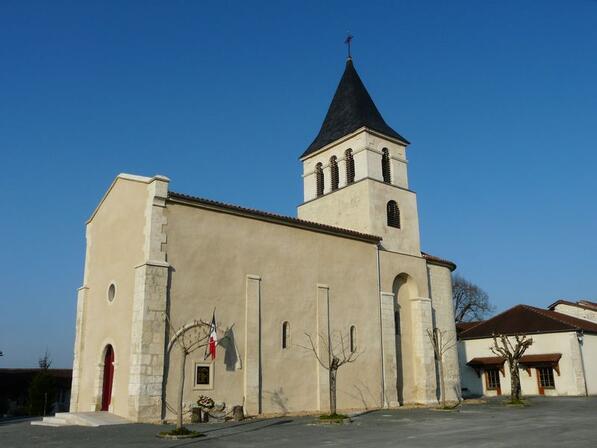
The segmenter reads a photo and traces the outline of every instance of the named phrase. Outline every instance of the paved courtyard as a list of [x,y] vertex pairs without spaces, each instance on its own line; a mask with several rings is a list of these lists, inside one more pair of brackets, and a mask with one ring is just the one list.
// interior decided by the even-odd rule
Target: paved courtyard
[[290,417],[256,421],[239,424],[230,423],[223,425],[190,425],[208,435],[202,439],[168,441],[156,438],[155,434],[166,427],[141,424],[135,424],[94,428],[74,427],[56,428],[32,426],[27,422],[15,423],[0,423],[0,448],[23,447],[76,447],[80,448],[117,447],[289,447],[466,447],[597,447],[597,397],[585,398],[560,397],[555,398],[530,398],[530,406],[523,408],[506,407],[501,401],[492,400],[482,404],[465,404],[456,411],[441,411],[426,409],[403,409],[388,411],[374,411],[355,418],[353,423],[341,426],[315,425],[313,417]]

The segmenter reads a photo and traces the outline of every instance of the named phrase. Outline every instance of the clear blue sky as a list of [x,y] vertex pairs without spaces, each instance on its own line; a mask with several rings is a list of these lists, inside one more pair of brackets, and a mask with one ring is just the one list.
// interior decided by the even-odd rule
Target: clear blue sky
[[84,223],[118,172],[169,175],[173,190],[294,216],[303,195],[298,157],[316,135],[344,67],[346,31],[354,33],[353,53],[356,67],[388,123],[412,142],[409,151],[411,187],[418,193],[423,250],[456,261],[460,273],[485,288],[500,311],[520,302],[544,307],[557,298],[596,298],[597,210],[596,206],[597,124],[597,0],[422,1],[398,2],[326,1],[226,2],[222,1],[2,1],[0,5],[0,192],[2,196],[0,276],[0,367],[33,366],[47,347],[59,368],[72,363],[76,290],[81,284],[84,259]]

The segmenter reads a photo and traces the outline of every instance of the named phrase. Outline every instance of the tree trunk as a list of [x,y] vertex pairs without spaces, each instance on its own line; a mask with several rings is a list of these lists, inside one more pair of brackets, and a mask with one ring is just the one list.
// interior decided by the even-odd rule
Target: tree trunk
[[337,369],[331,368],[329,371],[330,393],[330,415],[335,415],[337,411],[336,406],[336,385]]
[[185,371],[187,352],[181,349],[181,357],[179,369],[180,374],[179,381],[177,416],[176,429],[179,429],[183,427],[183,397],[184,391]]
[[440,384],[440,391],[442,403],[442,407],[445,408],[446,406],[445,382],[444,375],[443,360],[443,356],[439,356],[438,363],[439,370]]
[[521,398],[521,391],[519,371],[517,362],[513,362],[510,366],[511,384],[511,402],[519,401]]

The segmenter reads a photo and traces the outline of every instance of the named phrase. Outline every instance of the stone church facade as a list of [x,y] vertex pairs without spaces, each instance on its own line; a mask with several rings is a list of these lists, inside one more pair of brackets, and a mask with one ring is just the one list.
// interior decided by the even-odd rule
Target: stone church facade
[[[215,360],[206,359],[202,350],[191,353],[186,364],[184,401],[188,406],[203,394],[230,406],[242,404],[249,415],[329,410],[328,375],[308,349],[307,333],[317,340],[345,341],[347,349],[361,353],[356,361],[341,368],[338,375],[338,409],[392,407],[407,403],[436,403],[438,399],[438,370],[427,330],[436,327],[455,339],[451,284],[452,262],[421,252],[416,195],[408,186],[406,150],[408,142],[385,123],[349,59],[319,134],[302,156],[305,201],[298,208],[298,219],[172,192],[167,178],[118,175],[85,226],[87,243],[83,285],[78,292],[71,412],[107,410],[135,421],[154,422],[172,418],[177,395],[180,352],[167,346],[172,335],[164,316],[177,328],[194,320],[209,320],[215,308],[220,339]],[[461,394],[456,346],[445,354],[447,399],[454,400]]]

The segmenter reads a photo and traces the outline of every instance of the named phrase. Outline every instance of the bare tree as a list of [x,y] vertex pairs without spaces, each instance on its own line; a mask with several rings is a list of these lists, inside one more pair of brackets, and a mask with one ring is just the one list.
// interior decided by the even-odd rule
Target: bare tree
[[181,357],[178,371],[179,377],[179,387],[178,391],[176,412],[177,416],[176,425],[176,430],[183,429],[183,403],[186,362],[188,355],[193,352],[202,347],[206,347],[209,343],[210,324],[204,321],[198,321],[196,320],[181,326],[176,330],[172,324],[168,316],[164,313],[164,317],[170,328],[172,335],[168,345],[168,353],[175,344],[180,348]]
[[532,344],[533,340],[525,335],[513,335],[514,343],[512,343],[511,338],[503,334],[497,335],[493,334],[493,345],[490,350],[495,354],[504,358],[508,361],[511,380],[511,401],[516,402],[520,401],[522,396],[521,391],[519,368],[519,362],[525,352]]
[[337,376],[339,368],[346,364],[356,361],[362,352],[357,351],[357,346],[346,347],[344,336],[339,332],[335,337],[319,334],[319,340],[322,345],[322,352],[325,356],[320,356],[319,352],[310,334],[305,333],[309,341],[310,346],[305,348],[313,352],[319,364],[328,371],[329,375],[330,416],[337,415],[336,397],[337,383]]
[[478,286],[459,275],[454,275],[452,285],[453,293],[453,303],[456,322],[464,322],[482,320],[494,311],[495,307],[490,303],[488,294]]
[[456,345],[456,339],[455,334],[449,334],[448,331],[435,328],[426,330],[433,346],[435,357],[438,363],[439,376],[440,380],[440,391],[442,403],[442,407],[446,409],[445,379],[444,366],[443,362],[445,353],[446,353]]

